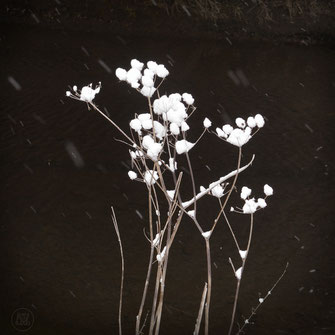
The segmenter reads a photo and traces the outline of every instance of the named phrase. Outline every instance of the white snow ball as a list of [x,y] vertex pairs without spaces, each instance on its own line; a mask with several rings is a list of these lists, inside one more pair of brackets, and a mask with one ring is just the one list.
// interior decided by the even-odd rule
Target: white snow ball
[[153,247],[156,247],[159,243],[160,239],[160,235],[158,234],[157,233],[152,243]]
[[133,171],[128,171],[128,175],[131,180],[133,180],[137,178],[137,174]]
[[127,75],[126,79],[129,84],[135,83],[139,81],[137,80],[140,80],[142,75],[141,76],[141,72],[137,69],[135,68],[131,68],[127,73]]
[[140,71],[143,69],[144,64],[136,59],[132,59],[131,62],[131,67],[136,69]]
[[135,89],[137,89],[141,86],[140,85],[138,82],[134,81],[131,83],[131,87]]
[[240,147],[247,143],[251,137],[248,133],[239,128],[235,128],[230,134],[228,138],[227,139],[228,142],[236,146]]
[[141,122],[143,129],[148,130],[152,128],[152,120],[150,119],[146,120],[141,121]]
[[235,122],[238,127],[244,129],[246,125],[246,123],[244,119],[239,117],[237,118],[236,118]]
[[258,206],[261,208],[265,208],[267,206],[266,202],[263,198],[259,198],[257,201]]
[[216,132],[219,138],[220,137],[227,138],[227,136],[225,132],[220,128],[216,128]]
[[115,74],[120,81],[125,81],[127,78],[127,71],[125,69],[121,68],[117,68],[115,72]]
[[97,89],[92,89],[92,88],[88,86],[84,86],[81,91],[80,98],[80,100],[90,103],[92,102],[95,97],[96,94],[99,93],[100,89],[100,87],[95,88]]
[[270,196],[273,195],[273,188],[267,184],[265,185],[264,186],[264,193],[266,196]]
[[203,122],[203,126],[206,128],[207,128],[211,127],[212,123],[207,117],[206,117]]
[[263,116],[261,114],[257,114],[255,117],[255,121],[258,128],[262,128],[264,126],[265,122]]
[[251,189],[245,186],[243,186],[241,190],[241,192],[240,197],[245,200],[248,196],[249,197],[252,191]]
[[228,135],[233,131],[233,127],[231,125],[227,124],[223,126],[222,129],[224,133]]
[[166,133],[166,129],[165,128],[160,122],[156,121],[154,121],[154,128],[156,137],[161,140],[165,137]]
[[247,125],[251,128],[254,128],[256,126],[256,122],[254,117],[248,117],[247,121]]
[[190,128],[188,124],[184,121],[181,123],[181,130],[184,132],[189,130]]
[[158,99],[155,99],[153,103],[153,110],[155,114],[160,115],[167,112],[171,107],[171,104],[169,99],[165,94]]
[[171,123],[169,129],[170,127],[170,132],[174,135],[178,135],[180,134],[180,130],[179,126],[175,123],[173,123],[175,122]]
[[170,109],[167,113],[167,120],[172,123],[176,123],[179,126],[181,126],[182,122],[186,119],[187,115],[187,114],[185,111],[185,106],[182,104],[180,104],[184,107],[182,107],[177,110]]
[[194,99],[191,94],[187,93],[184,93],[182,96],[183,101],[188,105],[193,105],[194,101]]
[[136,159],[137,157],[135,152],[134,151],[130,151],[130,155],[132,159]]
[[169,99],[171,102],[172,103],[176,101],[180,102],[182,98],[182,96],[178,93],[173,93],[169,95]]
[[140,131],[142,127],[141,122],[138,118],[136,118],[130,121],[130,127],[136,131],[136,132]]
[[73,87],[73,91],[76,92],[77,92],[77,86],[75,84]]
[[169,71],[167,70],[163,64],[161,64],[157,66],[156,72],[158,77],[163,78],[164,78],[169,75]]
[[187,152],[193,148],[194,144],[194,143],[189,142],[183,139],[184,140],[177,141],[175,147],[178,154],[182,154]]
[[151,114],[149,113],[142,113],[137,116],[137,117],[140,121],[149,120],[151,119]]
[[160,143],[151,143],[148,148],[147,153],[147,154],[153,161],[157,161],[160,151],[161,153],[162,148],[162,144]]
[[231,207],[230,210],[230,212],[234,212],[235,211],[234,207]]
[[211,194],[216,197],[219,198],[221,198],[223,196],[224,190],[221,185],[219,185],[215,186],[211,191]]
[[154,87],[151,87],[143,86],[141,90],[142,95],[146,97],[150,97],[148,98],[152,97],[152,96],[156,90]]
[[248,199],[250,200],[245,200],[245,203],[242,209],[243,213],[246,214],[251,214],[256,212],[257,208],[257,204],[254,199]]
[[145,149],[148,150],[151,145],[155,143],[154,140],[151,135],[145,135],[142,140],[142,144]]
[[259,302],[260,304],[264,302],[264,299],[263,298],[259,298]]
[[153,185],[156,181],[158,179],[158,175],[157,171],[149,170],[147,170],[144,175],[144,179],[148,186],[149,185]]
[[71,96],[71,92],[70,91],[66,91],[66,95],[67,97]]
[[144,75],[141,79],[143,86],[152,87],[154,86],[154,82],[152,78],[153,77],[151,77]]
[[156,74],[158,65],[156,62],[152,61],[148,61],[147,64],[148,69],[152,71],[155,75]]
[[144,76],[148,77],[153,79],[155,75],[155,73],[151,70],[147,68],[144,70]]

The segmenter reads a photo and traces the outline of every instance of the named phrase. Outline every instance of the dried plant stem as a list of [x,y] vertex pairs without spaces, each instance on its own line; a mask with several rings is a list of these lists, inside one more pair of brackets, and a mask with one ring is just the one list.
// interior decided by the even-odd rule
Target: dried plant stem
[[210,245],[209,238],[205,238],[206,246],[207,266],[208,286],[206,303],[205,308],[205,335],[208,335],[209,331],[209,312],[211,295],[212,281],[211,266],[211,262]]
[[117,220],[113,207],[111,207],[112,215],[112,219],[117,236],[119,244],[121,257],[121,280],[120,289],[119,308],[118,316],[119,330],[119,335],[123,334],[122,333],[122,323],[121,319],[122,313],[122,303],[123,293],[124,273],[124,258],[122,244],[119,231]]
[[196,322],[195,329],[193,333],[193,335],[198,335],[200,330],[201,323],[203,312],[204,309],[207,292],[207,287],[208,287],[207,283],[205,283],[203,291],[200,305]]
[[138,314],[136,318],[136,335],[140,335],[140,328],[141,318],[143,311],[144,306],[147,295],[147,293],[151,272],[154,252],[153,239],[153,235],[152,214],[152,205],[151,192],[151,188],[149,187],[148,203],[149,211],[149,223],[150,235],[151,245],[150,252],[149,261],[146,278],[144,287],[140,306]]
[[251,214],[250,217],[250,226],[248,242],[246,252],[246,254],[242,262],[242,265],[240,278],[237,278],[237,284],[235,294],[234,302],[231,320],[230,326],[229,330],[228,335],[231,335],[232,332],[235,319],[237,305],[239,294],[241,282],[241,278],[242,278],[246,262],[250,248],[252,238],[253,228],[253,214]]
[[242,151],[241,147],[239,147],[238,160],[236,172],[233,182],[227,195],[224,202],[221,207],[220,211],[217,216],[215,220],[212,228],[212,232],[213,232],[218,221],[224,210],[227,203],[236,184],[238,176],[240,172],[241,159],[242,155]]
[[263,301],[258,304],[256,308],[252,308],[252,311],[250,315],[246,320],[248,320],[248,322],[245,322],[236,335],[238,335],[242,333],[244,328],[248,323],[251,318],[255,315],[257,311],[264,302],[272,293],[272,292],[284,276],[286,273],[289,263],[287,263],[284,270],[280,276],[272,287],[268,292],[263,299]]

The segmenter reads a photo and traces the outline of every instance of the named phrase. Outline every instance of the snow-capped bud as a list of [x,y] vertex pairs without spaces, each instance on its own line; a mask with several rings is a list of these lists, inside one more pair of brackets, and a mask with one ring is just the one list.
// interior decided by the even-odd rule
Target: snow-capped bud
[[240,118],[236,118],[235,122],[238,127],[244,129],[246,125],[246,124],[245,120],[239,117]]
[[203,122],[203,126],[206,128],[207,128],[211,127],[212,123],[208,118],[205,118]]
[[127,72],[126,70],[121,68],[117,68],[115,72],[115,74],[120,81],[125,81],[127,78]]
[[128,175],[131,180],[133,180],[137,178],[137,174],[133,171],[128,171]]
[[270,196],[273,195],[273,188],[267,184],[265,185],[264,186],[264,193],[266,196]]
[[261,114],[257,114],[255,117],[255,121],[258,128],[262,128],[264,126],[265,122],[263,116]]

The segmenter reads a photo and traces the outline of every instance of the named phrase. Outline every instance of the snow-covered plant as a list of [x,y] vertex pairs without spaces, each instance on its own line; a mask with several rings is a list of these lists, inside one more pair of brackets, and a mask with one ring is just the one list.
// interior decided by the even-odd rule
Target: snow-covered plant
[[[241,165],[242,149],[265,123],[262,115],[249,116],[246,120],[240,117],[236,118],[235,125],[225,124],[211,131],[212,123],[207,117],[203,120],[203,130],[196,141],[188,141],[190,130],[189,119],[195,110],[193,96],[188,93],[174,93],[161,95],[159,89],[169,72],[164,65],[151,61],[145,64],[133,58],[130,69],[117,68],[115,72],[117,78],[129,85],[146,98],[148,105],[147,112],[130,117],[129,130],[123,130],[97,107],[93,101],[101,88],[101,84],[93,88],[91,84],[79,90],[75,85],[71,91],[66,92],[67,96],[85,102],[110,122],[124,137],[129,147],[129,153],[133,169],[127,172],[130,180],[142,183],[147,190],[149,212],[148,221],[150,257],[141,301],[136,319],[136,335],[140,334],[144,325],[143,310],[146,302],[151,274],[155,270],[154,297],[151,308],[151,315],[148,322],[148,334],[159,334],[170,251],[173,245],[184,216],[188,216],[194,223],[204,240],[207,259],[207,277],[193,334],[198,334],[204,313],[204,331],[208,335],[209,323],[209,315],[212,287],[210,240],[218,223],[222,221],[228,225],[240,259],[240,263],[236,268],[230,257],[229,259],[236,281],[236,289],[233,309],[228,334],[231,334],[233,329],[240,286],[250,248],[254,221],[254,214],[267,206],[267,198],[273,194],[273,189],[268,185],[264,185],[264,195],[258,198],[252,197],[252,190],[246,186],[241,187],[240,194],[242,202],[240,206],[230,207],[231,215],[241,214],[250,216],[250,231],[247,243],[243,245],[238,240],[228,219],[227,205],[234,189],[239,189],[236,185],[239,174],[246,170],[254,160],[254,155],[246,165]],[[191,159],[192,150],[205,134],[216,136],[219,140],[237,147],[238,156],[236,169],[204,186],[197,192],[196,179],[192,168]],[[205,196],[218,198],[218,212],[209,230],[204,230],[204,223],[199,220],[197,203]],[[192,185],[192,193],[186,199],[180,188],[185,178],[177,163],[182,159],[186,160]],[[121,315],[122,295],[121,291],[119,315],[119,330],[121,335]],[[122,245],[119,238],[121,253],[122,255]],[[163,195],[164,205],[159,192]],[[117,221],[113,212],[114,223]]]

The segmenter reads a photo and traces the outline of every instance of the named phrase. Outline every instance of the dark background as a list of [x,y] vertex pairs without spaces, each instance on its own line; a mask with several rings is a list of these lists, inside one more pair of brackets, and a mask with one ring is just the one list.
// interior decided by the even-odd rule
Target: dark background
[[[152,60],[165,64],[171,73],[161,91],[169,93],[188,92],[195,96],[197,109],[190,122],[192,128],[191,139],[201,132],[204,117],[209,117],[215,127],[242,117],[261,113],[266,119],[266,125],[244,148],[243,164],[256,154],[254,165],[241,175],[239,186],[248,185],[258,197],[265,183],[272,185],[275,191],[265,210],[257,213],[252,248],[248,260],[237,313],[237,321],[241,322],[275,282],[289,261],[288,272],[246,330],[246,334],[334,334],[334,275],[334,89],[334,1],[298,1],[289,6],[289,2],[248,1],[244,3],[219,1],[219,12],[209,6],[202,10],[189,1],[5,1],[1,11],[0,69],[1,75],[1,171],[2,193],[1,228],[1,334],[17,334],[10,321],[16,308],[28,308],[36,319],[27,334],[116,334],[120,276],[120,258],[118,245],[110,215],[110,205],[115,207],[125,252],[126,270],[123,315],[124,334],[134,334],[135,319],[141,296],[150,249],[143,235],[147,211],[146,191],[142,184],[131,182],[127,175],[130,163],[127,148],[115,140],[120,135],[99,114],[87,110],[85,104],[65,98],[68,85],[81,86],[102,81],[102,89],[95,101],[102,108],[106,107],[113,120],[126,130],[132,115],[146,110],[145,99],[123,83],[118,83],[113,71],[119,66],[128,68],[131,59]],[[185,220],[179,232],[170,258],[161,334],[190,334],[193,330],[206,273],[205,245],[191,222]],[[213,287],[210,334],[224,334],[228,329],[233,300],[235,280],[227,258],[238,260],[231,237],[222,221],[212,239]],[[209,183],[233,169],[237,158],[236,149],[208,135],[191,153],[198,187]],[[240,240],[246,242],[248,231],[248,219],[232,213],[229,217]],[[215,199],[207,198],[200,209],[200,222],[205,226],[217,210]],[[238,194],[234,194],[231,205],[239,204]],[[242,72],[248,80],[243,82],[236,75]],[[73,152],[82,159],[73,161]]]

